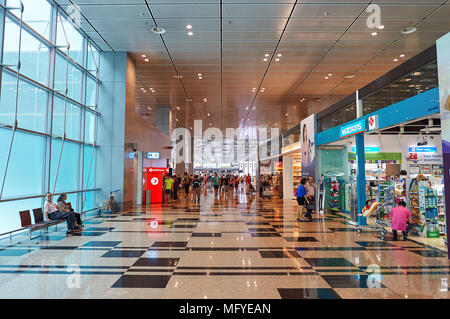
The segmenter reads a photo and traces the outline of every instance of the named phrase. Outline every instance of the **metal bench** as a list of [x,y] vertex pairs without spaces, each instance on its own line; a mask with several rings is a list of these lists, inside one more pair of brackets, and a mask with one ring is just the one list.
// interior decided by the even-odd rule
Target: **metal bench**
[[31,240],[32,236],[32,232],[38,230],[46,229],[51,226],[55,226],[65,221],[64,219],[58,220],[54,220],[44,221],[42,209],[41,208],[33,209],[33,213],[35,222],[36,223],[32,224],[30,211],[28,210],[20,211],[19,213],[21,221],[21,225],[23,229],[27,229],[29,233],[29,239]]

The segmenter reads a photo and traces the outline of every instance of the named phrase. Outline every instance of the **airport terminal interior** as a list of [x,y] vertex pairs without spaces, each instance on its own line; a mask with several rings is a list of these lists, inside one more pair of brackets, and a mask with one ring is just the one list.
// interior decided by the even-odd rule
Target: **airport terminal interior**
[[448,299],[450,266],[447,233],[450,211],[450,0],[0,0],[0,299]]

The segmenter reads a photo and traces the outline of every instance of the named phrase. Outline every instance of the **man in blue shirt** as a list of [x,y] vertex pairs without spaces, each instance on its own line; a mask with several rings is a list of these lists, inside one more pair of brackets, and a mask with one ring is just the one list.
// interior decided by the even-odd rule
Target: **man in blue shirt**
[[300,184],[300,185],[297,190],[296,195],[298,204],[297,219],[299,221],[301,221],[301,217],[305,203],[306,189],[305,190],[306,179],[304,178],[302,178]]

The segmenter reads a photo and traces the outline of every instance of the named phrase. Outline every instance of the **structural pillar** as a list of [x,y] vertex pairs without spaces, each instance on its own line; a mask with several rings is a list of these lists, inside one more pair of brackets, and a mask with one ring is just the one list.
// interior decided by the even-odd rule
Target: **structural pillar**
[[171,126],[172,122],[172,114],[169,106],[159,106],[157,107],[156,108],[156,127],[162,132],[169,136],[171,132],[172,128]]
[[[356,181],[357,203],[357,212],[361,212],[365,205],[366,197],[366,187],[365,164],[365,155],[364,138],[364,134],[355,134],[356,150],[357,174]],[[363,217],[358,217],[358,225],[365,225],[367,220]]]

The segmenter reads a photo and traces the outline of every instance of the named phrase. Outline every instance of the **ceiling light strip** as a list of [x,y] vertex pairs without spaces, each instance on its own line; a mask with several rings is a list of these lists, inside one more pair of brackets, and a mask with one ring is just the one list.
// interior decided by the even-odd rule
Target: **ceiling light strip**
[[[171,62],[176,74],[180,74],[177,69],[175,64],[162,35],[163,34],[159,34],[160,38],[163,44]],[[156,27],[158,27],[157,21],[156,20],[151,10],[147,0],[145,0],[145,3],[148,10]],[[182,81],[182,79],[178,79],[184,91],[187,98],[187,99],[191,99]],[[193,107],[191,102],[189,102],[194,117],[196,117],[195,109]]]
[[296,0],[292,7],[292,8],[286,22],[282,32],[279,39],[278,40],[269,62],[263,75],[262,79],[259,84],[257,91],[253,98],[250,108],[246,115],[244,123],[248,122],[247,121],[248,116],[252,109],[258,94],[270,67],[273,59],[277,51],[283,36],[287,28],[289,22],[291,18],[297,4],[298,0]]

